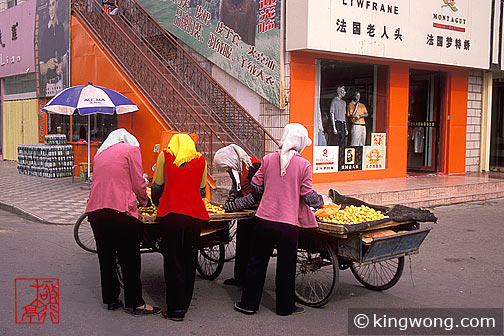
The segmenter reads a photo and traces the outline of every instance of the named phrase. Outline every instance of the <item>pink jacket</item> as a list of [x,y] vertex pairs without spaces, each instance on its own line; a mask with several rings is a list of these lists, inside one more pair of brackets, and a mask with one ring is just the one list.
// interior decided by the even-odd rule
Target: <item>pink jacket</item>
[[318,226],[314,215],[309,207],[301,197],[312,193],[312,168],[309,162],[297,153],[293,156],[286,171],[285,176],[280,177],[280,157],[278,151],[265,156],[262,164],[260,168],[254,176],[252,182],[257,185],[264,186],[264,192],[257,211],[256,216],[260,218],[272,221],[285,223],[305,228],[312,228]]
[[146,184],[143,177],[143,173],[140,148],[126,143],[119,143],[107,149],[94,157],[93,168],[93,182],[89,198],[86,209],[86,213],[105,208],[116,210],[120,212],[125,212],[130,216],[138,218],[138,214],[137,199],[143,207],[147,204]]

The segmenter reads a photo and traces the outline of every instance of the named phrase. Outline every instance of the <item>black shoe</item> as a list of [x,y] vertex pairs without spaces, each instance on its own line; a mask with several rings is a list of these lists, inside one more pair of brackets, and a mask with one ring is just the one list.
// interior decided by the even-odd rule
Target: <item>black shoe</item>
[[228,285],[240,287],[242,286],[242,282],[239,281],[234,278],[229,278],[231,279],[227,279],[224,281],[224,285]]
[[133,308],[132,313],[133,315],[138,316],[155,315],[161,313],[161,309],[158,307],[152,307],[152,309],[151,310],[147,310],[146,307],[146,305],[144,305],[143,308]]
[[295,314],[300,314],[305,312],[305,309],[301,307],[297,306],[295,306],[295,308],[293,312],[292,311],[293,316]]
[[282,316],[288,316],[296,314],[300,314],[305,312],[305,309],[301,307],[295,306],[293,311],[290,313],[278,313],[277,311],[277,315]]
[[241,302],[237,302],[236,304],[235,302],[234,309],[237,311],[247,315],[255,314],[256,312],[256,310],[252,310],[248,309],[242,307],[242,303]]
[[119,300],[116,302],[107,304],[107,309],[110,310],[117,310],[119,308],[123,307],[123,303]]
[[175,321],[183,321],[185,316],[185,312],[181,311],[167,312],[169,311],[164,311],[163,310],[162,315],[165,319],[169,319]]

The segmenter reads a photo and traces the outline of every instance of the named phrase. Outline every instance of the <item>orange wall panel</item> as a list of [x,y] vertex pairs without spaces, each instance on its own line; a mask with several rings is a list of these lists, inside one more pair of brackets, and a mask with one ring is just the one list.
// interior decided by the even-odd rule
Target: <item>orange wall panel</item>
[[76,16],[71,17],[71,85],[78,85],[91,83],[118,91],[133,101],[138,107],[140,111],[118,116],[118,127],[126,129],[136,136],[140,143],[144,172],[152,176],[151,166],[156,162],[156,155],[153,151],[154,145],[160,142],[162,132],[170,129],[166,123],[161,119],[157,112],[107,52],[100,44],[93,34],[89,32]]
[[449,120],[447,120],[447,137],[446,146],[447,152],[445,155],[447,165],[446,173],[465,173],[465,167],[466,137],[467,113],[468,79],[468,71],[464,69],[451,71],[450,82],[451,89],[448,93],[448,106]]

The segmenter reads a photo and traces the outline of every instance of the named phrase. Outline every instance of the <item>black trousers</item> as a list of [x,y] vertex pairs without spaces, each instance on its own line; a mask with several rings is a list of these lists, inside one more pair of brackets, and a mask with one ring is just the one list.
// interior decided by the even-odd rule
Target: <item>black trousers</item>
[[243,283],[246,276],[247,265],[251,254],[252,240],[256,220],[254,217],[253,219],[239,220],[237,224],[236,239],[235,261],[234,270],[234,279],[241,283]]
[[342,121],[335,121],[335,126],[337,133],[338,134],[329,134],[328,145],[331,146],[338,146],[342,148],[346,146],[346,123]]
[[160,232],[162,238],[161,247],[164,263],[164,274],[166,286],[166,297],[167,311],[170,313],[184,314],[189,308],[193,294],[196,271],[198,244],[202,226],[205,221],[181,214],[171,213],[161,219]]
[[277,248],[277,262],[275,286],[276,292],[276,313],[279,315],[289,315],[294,311],[295,305],[295,278],[297,254],[297,248],[299,233],[299,227],[292,225],[283,223],[268,221],[260,218],[256,218],[256,224],[251,256],[247,269],[247,274],[243,288],[241,303],[244,308],[258,311],[260,303],[265,281],[267,269],[270,257],[275,247]]
[[118,300],[120,292],[120,285],[117,277],[116,268],[116,257],[118,258],[123,276],[125,305],[128,308],[133,308],[141,306],[145,303],[142,297],[142,286],[140,278],[141,269],[140,246],[140,239],[141,225],[136,219],[131,217],[124,213],[120,213],[111,209],[101,209],[88,214],[88,219],[92,228],[96,243],[99,262],[103,304],[115,303]]

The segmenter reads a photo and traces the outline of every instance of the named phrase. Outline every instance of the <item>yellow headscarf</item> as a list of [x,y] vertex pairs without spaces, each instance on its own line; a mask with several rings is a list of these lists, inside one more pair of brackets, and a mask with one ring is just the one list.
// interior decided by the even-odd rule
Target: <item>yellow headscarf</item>
[[168,145],[167,152],[175,156],[174,164],[179,167],[183,164],[201,156],[201,153],[197,152],[194,142],[189,135],[185,134],[176,134],[172,136],[172,137]]

